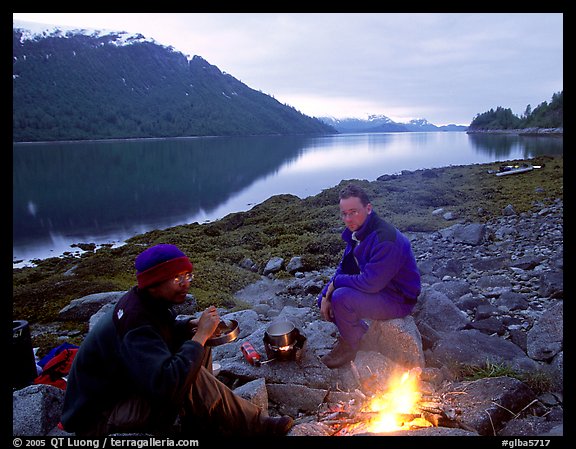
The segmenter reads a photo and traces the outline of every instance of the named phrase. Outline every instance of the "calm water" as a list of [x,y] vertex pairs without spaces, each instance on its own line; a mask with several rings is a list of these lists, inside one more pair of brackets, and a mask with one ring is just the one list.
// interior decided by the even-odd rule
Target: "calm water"
[[200,138],[37,144],[13,144],[13,261],[56,256],[65,251],[74,251],[70,244],[85,242],[120,244],[129,237],[154,229],[162,229],[184,223],[212,221],[233,212],[244,211],[276,194],[289,193],[305,198],[337,184],[344,179],[365,179],[371,181],[384,174],[391,174],[406,170],[489,162],[563,154],[563,139],[547,137],[527,138],[502,135],[468,135],[464,133],[391,133],[335,135],[318,137],[284,137]]

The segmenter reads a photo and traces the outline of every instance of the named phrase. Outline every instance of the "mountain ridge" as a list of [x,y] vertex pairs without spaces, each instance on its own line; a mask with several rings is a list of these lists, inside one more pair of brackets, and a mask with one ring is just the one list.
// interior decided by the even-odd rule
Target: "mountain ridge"
[[57,29],[39,34],[29,33],[19,28],[13,28],[13,142],[164,137],[264,135],[317,134],[334,134],[336,130],[315,118],[304,115],[291,106],[282,104],[272,97],[251,88],[199,56],[189,58],[182,53],[136,34],[113,32],[64,31]]
[[340,133],[359,133],[382,132],[434,132],[439,131],[450,132],[454,131],[463,132],[467,130],[467,126],[453,124],[437,126],[429,122],[423,118],[413,119],[406,123],[399,123],[382,114],[371,114],[365,119],[357,118],[353,117],[337,119],[333,117],[317,117],[323,122],[333,127]]

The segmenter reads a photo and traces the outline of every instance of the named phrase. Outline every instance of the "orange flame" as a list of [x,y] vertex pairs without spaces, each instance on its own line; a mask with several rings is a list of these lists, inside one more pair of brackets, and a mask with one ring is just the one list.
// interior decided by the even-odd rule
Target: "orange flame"
[[[366,430],[373,433],[381,433],[407,429],[409,424],[415,425],[414,419],[405,423],[403,417],[407,415],[418,414],[417,405],[421,397],[418,386],[419,370],[409,370],[400,375],[394,375],[391,379],[388,387],[385,392],[373,398],[367,406],[367,411],[372,412],[377,412],[376,417],[372,419],[367,423]],[[417,425],[422,426],[429,426],[432,425],[422,418],[416,418]]]

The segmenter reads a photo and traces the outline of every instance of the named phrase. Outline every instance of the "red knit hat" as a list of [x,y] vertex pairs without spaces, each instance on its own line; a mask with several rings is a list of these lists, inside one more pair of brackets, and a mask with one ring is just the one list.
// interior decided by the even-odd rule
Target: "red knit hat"
[[183,271],[190,272],[193,270],[193,265],[185,254],[175,246],[170,244],[159,244],[147,249],[138,255],[135,261],[135,265],[137,272],[138,287],[142,289],[174,277]]

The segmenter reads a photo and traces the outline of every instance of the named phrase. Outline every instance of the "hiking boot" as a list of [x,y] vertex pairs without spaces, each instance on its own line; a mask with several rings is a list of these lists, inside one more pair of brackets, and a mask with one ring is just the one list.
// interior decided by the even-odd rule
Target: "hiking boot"
[[266,417],[262,418],[262,422],[263,434],[271,436],[285,436],[292,427],[294,422],[293,418],[289,416],[282,416],[280,417]]
[[357,351],[351,347],[351,346],[340,337],[337,342],[335,346],[328,354],[324,355],[321,359],[326,366],[330,368],[336,368],[341,366],[353,360],[355,357]]

